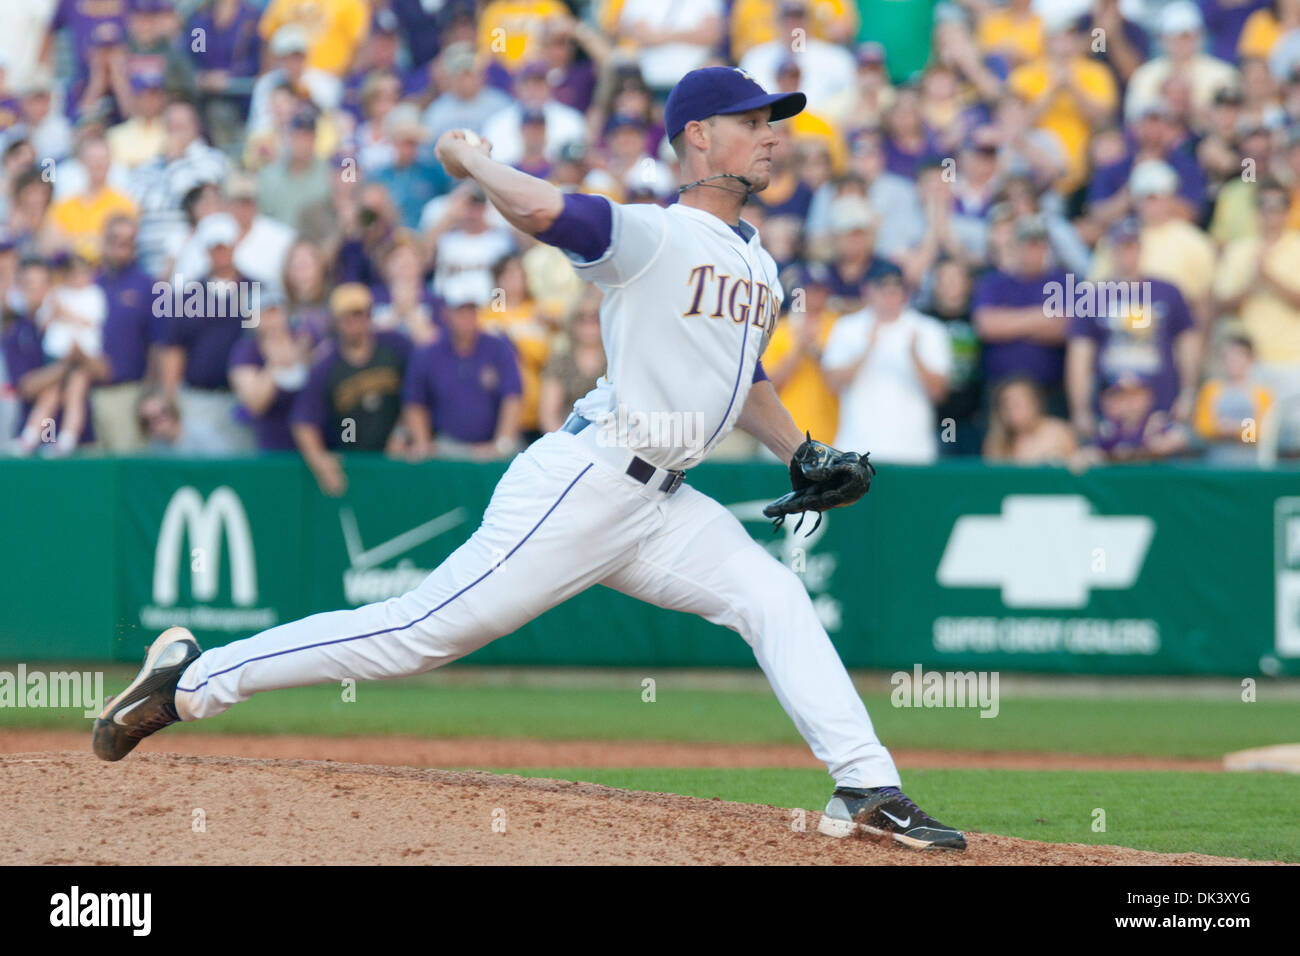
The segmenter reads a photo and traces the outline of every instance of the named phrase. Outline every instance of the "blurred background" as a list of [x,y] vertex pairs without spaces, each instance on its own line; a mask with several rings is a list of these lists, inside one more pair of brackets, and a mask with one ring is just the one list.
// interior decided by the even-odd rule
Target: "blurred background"
[[[809,109],[783,124],[771,187],[745,207],[780,267],[787,311],[763,361],[800,427],[840,447],[868,449],[883,468],[870,511],[834,514],[813,539],[763,538],[801,573],[851,666],[892,666],[933,659],[964,666],[1154,673],[1292,673],[1300,649],[1300,251],[1300,0],[1007,0],[720,0],[565,3],[558,0],[29,0],[0,9],[0,443],[0,517],[15,542],[0,588],[9,608],[0,653],[135,658],[148,633],[177,621],[218,642],[313,610],[380,599],[410,587],[468,532],[504,462],[528,441],[558,425],[604,370],[597,291],[578,280],[563,255],[511,230],[471,185],[452,181],[432,155],[439,134],[464,126],[491,140],[494,157],[561,186],[626,202],[674,202],[677,171],[662,125],[663,100],[682,73],[705,64],[737,64],[770,90],[806,90]],[[747,655],[689,623],[600,594],[480,654],[516,663],[745,663]],[[692,478],[767,535],[755,505],[779,492],[778,465],[739,432]],[[81,601],[50,613],[50,581],[83,581]],[[614,650],[579,625],[615,620],[631,643]]]

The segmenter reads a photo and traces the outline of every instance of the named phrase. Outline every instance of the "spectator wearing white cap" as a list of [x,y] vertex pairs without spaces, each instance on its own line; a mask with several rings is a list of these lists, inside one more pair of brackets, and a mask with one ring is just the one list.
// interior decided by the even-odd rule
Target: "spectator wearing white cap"
[[1125,118],[1130,122],[1141,116],[1144,110],[1160,100],[1163,84],[1171,74],[1181,75],[1191,83],[1193,105],[1198,112],[1207,113],[1218,90],[1238,85],[1240,81],[1237,71],[1233,66],[1203,51],[1204,23],[1199,7],[1189,0],[1175,0],[1161,9],[1158,21],[1160,41],[1164,51],[1163,55],[1149,60],[1134,72],[1126,89]]
[[484,83],[482,66],[472,45],[466,42],[449,45],[442,53],[434,66],[434,74],[438,81],[437,88],[442,91],[423,112],[422,122],[434,141],[448,129],[465,128],[481,133],[488,118],[511,105],[511,98],[500,90]]
[[865,199],[850,195],[838,200],[832,207],[829,225],[833,240],[832,260],[829,264],[829,284],[831,291],[831,306],[842,313],[852,311],[861,305],[866,277],[881,260],[875,253],[875,234],[880,220]]
[[476,185],[467,183],[431,204],[421,229],[434,251],[434,293],[444,296],[448,281],[454,276],[467,275],[477,285],[484,302],[492,295],[492,266],[503,257],[513,251],[515,244],[509,229],[502,220],[490,214],[486,198]]
[[336,108],[342,99],[342,85],[338,77],[326,71],[311,67],[308,62],[309,37],[306,30],[299,25],[290,23],[280,27],[271,35],[268,46],[271,55],[277,65],[260,76],[253,85],[246,133],[250,138],[274,132],[275,124],[272,97],[273,91],[288,85],[297,97],[309,99],[320,111],[327,112]]
[[20,100],[19,121],[0,135],[0,152],[18,140],[28,140],[39,158],[52,158],[58,162],[72,153],[74,144],[73,130],[67,119],[54,107],[52,78],[42,70],[36,72],[19,92]]
[[446,282],[443,294],[446,310],[447,334],[433,343],[415,351],[408,366],[403,389],[404,420],[411,435],[412,453],[417,457],[441,456],[489,459],[507,456],[519,450],[519,421],[522,385],[515,348],[505,338],[481,331],[477,312],[489,301],[472,277],[461,273]]
[[211,198],[202,202],[194,231],[177,256],[173,270],[177,275],[191,278],[207,274],[209,267],[205,229],[208,221],[224,221],[227,215],[232,216],[239,228],[234,257],[235,266],[241,274],[260,283],[266,291],[282,292],[285,258],[296,237],[294,230],[260,212],[257,203],[257,185],[255,177],[243,171],[236,171],[229,176],[219,191],[214,189]]
[[[203,234],[211,270],[202,285],[169,289],[171,313],[160,364],[162,383],[168,395],[178,398],[182,421],[197,423],[219,437],[219,448],[214,452],[237,453],[252,451],[256,445],[249,427],[235,418],[238,401],[229,388],[228,367],[231,353],[244,331],[244,322],[257,316],[241,314],[241,304],[260,308],[260,299],[254,298],[255,286],[234,266],[234,249],[239,237],[239,225],[229,214],[221,213],[205,220]],[[178,295],[186,305],[194,301],[200,308],[175,308]]]
[[[1214,275],[1216,252],[1214,244],[1206,233],[1183,218],[1177,193],[1179,182],[1178,173],[1164,160],[1152,159],[1136,164],[1130,176],[1129,187],[1141,226],[1139,271],[1144,275],[1170,282],[1177,287],[1204,329],[1209,319],[1209,294]],[[1114,276],[1116,268],[1111,244],[1103,239],[1094,256],[1090,279],[1109,279]]]
[[517,102],[491,116],[483,125],[482,134],[492,145],[492,157],[500,162],[513,165],[519,161],[523,154],[522,124],[526,112],[540,110],[544,115],[546,130],[546,149],[548,158],[552,160],[558,157],[560,149],[567,143],[586,139],[586,122],[582,114],[554,99],[548,80],[548,70],[544,64],[532,63],[524,67],[515,79],[514,92]]

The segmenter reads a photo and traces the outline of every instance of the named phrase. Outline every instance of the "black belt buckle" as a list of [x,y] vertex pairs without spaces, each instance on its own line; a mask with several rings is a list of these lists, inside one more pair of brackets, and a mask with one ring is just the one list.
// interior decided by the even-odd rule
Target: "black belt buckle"
[[[643,485],[647,484],[657,470],[655,466],[638,456],[634,456],[626,469],[626,473]],[[684,479],[684,471],[670,471],[657,490],[669,496],[676,491]]]

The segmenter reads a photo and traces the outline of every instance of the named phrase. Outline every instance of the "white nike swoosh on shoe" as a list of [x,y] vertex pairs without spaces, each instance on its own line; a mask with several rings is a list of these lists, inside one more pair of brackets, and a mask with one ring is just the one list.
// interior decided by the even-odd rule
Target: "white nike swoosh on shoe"
[[910,824],[912,819],[910,815],[906,820],[901,820],[883,809],[880,812],[900,827],[906,829]]
[[120,726],[126,726],[122,717],[146,701],[147,697],[142,698],[115,713],[112,721]]

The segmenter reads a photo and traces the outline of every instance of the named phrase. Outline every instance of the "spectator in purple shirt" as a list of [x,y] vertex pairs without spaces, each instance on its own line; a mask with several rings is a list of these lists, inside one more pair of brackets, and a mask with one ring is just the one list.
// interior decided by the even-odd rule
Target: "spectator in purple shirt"
[[200,95],[200,111],[215,145],[224,146],[242,137],[250,106],[252,87],[259,72],[259,62],[262,44],[258,29],[259,12],[245,0],[207,0],[191,17],[183,35],[191,37],[201,30],[205,40],[202,50],[194,50],[192,42],[183,45],[191,58]]
[[445,3],[436,5],[423,0],[376,0],[374,6],[378,18],[379,9],[385,2],[398,19],[401,34],[405,39],[412,68],[424,69],[438,53],[445,33],[440,27],[438,14],[450,10],[454,5]]
[[448,281],[444,289],[448,332],[437,341],[414,352],[403,386],[404,415],[411,437],[413,457],[445,456],[487,459],[507,456],[520,450],[519,418],[522,387],[517,355],[509,340],[480,331],[477,312],[484,304],[478,284],[461,275]]
[[[1090,57],[1110,68],[1121,90],[1135,70],[1150,57],[1151,45],[1149,34],[1139,24],[1123,16],[1120,9],[1121,0],[1094,0],[1091,11],[1080,18],[1075,29],[1090,36],[1094,36],[1093,30],[1102,30],[1108,41],[1105,50],[1093,50],[1090,45]],[[1235,50],[1233,55],[1221,58],[1231,61],[1235,56]]]
[[1210,40],[1209,53],[1225,62],[1234,63],[1238,58],[1238,43],[1247,19],[1256,11],[1270,6],[1270,0],[1197,0],[1206,26],[1205,30]]
[[1057,316],[1047,303],[1053,291],[1060,297],[1065,287],[1066,274],[1050,264],[1046,223],[1038,216],[1024,216],[1016,223],[1011,271],[994,270],[984,276],[977,285],[972,304],[973,324],[983,346],[982,361],[985,379],[994,384],[1013,376],[1026,376],[1042,386],[1049,412],[1064,415],[1065,405],[1062,384],[1067,321],[1065,308]]
[[156,375],[161,347],[167,331],[165,320],[154,314],[153,280],[140,266],[135,255],[136,225],[130,217],[119,215],[111,218],[105,225],[103,259],[96,280],[107,298],[108,310],[102,332],[103,350],[98,386],[90,394],[97,436],[105,450],[112,453],[137,451],[142,445],[137,407],[145,381]]
[[238,401],[229,388],[227,369],[234,345],[256,319],[254,311],[254,297],[261,289],[234,268],[234,247],[238,240],[238,226],[229,214],[217,214],[205,220],[205,242],[211,270],[204,283],[186,281],[181,287],[174,283],[159,283],[164,300],[157,306],[165,313],[170,310],[169,326],[161,358],[162,382],[169,396],[177,395],[182,420],[222,436],[221,454],[253,451],[253,436],[246,424],[236,419]]
[[[548,19],[543,22],[541,56],[551,70],[550,81],[555,100],[584,113],[590,106],[595,92],[597,69],[607,62],[612,51],[608,41],[599,31],[587,24],[569,17]],[[576,56],[579,45],[589,59],[580,59]]]
[[1132,376],[1151,390],[1154,410],[1171,413],[1177,421],[1188,422],[1193,409],[1199,370],[1199,340],[1193,317],[1178,289],[1170,283],[1145,276],[1140,272],[1141,226],[1135,219],[1126,219],[1111,230],[1110,237],[1116,266],[1113,284],[1098,286],[1108,290],[1104,315],[1100,308],[1070,317],[1066,378],[1072,422],[1082,438],[1090,438],[1096,431],[1097,381]]
[[397,332],[376,332],[371,321],[372,296],[367,288],[355,282],[336,287],[329,301],[337,325],[335,341],[326,344],[312,366],[308,379],[294,402],[289,419],[294,441],[325,495],[338,496],[346,490],[346,477],[337,450],[386,451],[393,456],[407,452],[405,432],[397,427],[401,413],[403,379],[410,356],[410,341]]
[[47,32],[40,60],[49,64],[56,37],[62,34],[67,37],[73,73],[65,103],[72,116],[89,77],[92,64],[98,62],[92,53],[97,29],[103,23],[113,23],[121,36],[125,36],[129,6],[128,0],[101,0],[95,3],[86,3],[81,0],[59,0]]
[[1167,162],[1179,176],[1178,197],[1182,202],[1185,218],[1194,222],[1199,219],[1205,206],[1207,194],[1206,176],[1190,146],[1188,135],[1163,103],[1155,103],[1143,109],[1133,129],[1125,137],[1126,153],[1119,161],[1094,169],[1088,188],[1088,204],[1093,207],[1093,215],[1105,221],[1113,214],[1113,208],[1125,208],[1130,200],[1125,188],[1133,168],[1145,159],[1158,159]]
[[346,224],[343,239],[337,253],[337,277],[344,282],[355,282],[372,287],[383,283],[382,256],[399,225],[398,215],[386,186],[376,182],[366,182],[359,187],[355,216]]
[[316,342],[308,327],[291,327],[283,298],[276,294],[263,293],[256,331],[241,337],[230,353],[229,376],[231,388],[250,417],[258,450],[289,451],[296,449],[289,422],[295,400],[309,378],[311,351]]
[[939,154],[939,150],[936,138],[926,126],[920,108],[920,97],[917,89],[905,87],[899,89],[894,103],[885,116],[884,127],[885,133],[884,142],[886,169],[909,180],[914,179],[922,162]]
[[375,9],[371,31],[353,63],[352,68],[344,78],[340,106],[358,121],[362,119],[362,91],[368,77],[375,73],[391,73],[398,81],[399,99],[419,99],[429,83],[429,71],[419,67],[406,68],[399,63],[400,40],[400,23],[393,10]]

